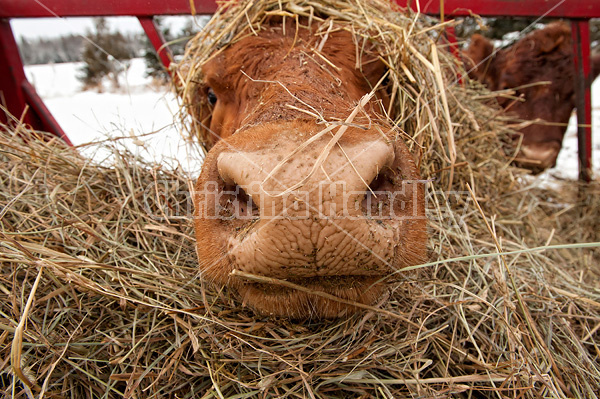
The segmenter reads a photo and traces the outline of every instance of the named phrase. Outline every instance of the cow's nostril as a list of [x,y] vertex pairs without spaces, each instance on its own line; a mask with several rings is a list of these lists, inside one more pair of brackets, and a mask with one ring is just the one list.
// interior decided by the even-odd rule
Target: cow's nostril
[[253,200],[240,185],[226,185],[221,194],[219,202],[221,209],[220,215],[230,219],[255,218],[259,216],[259,209],[257,205]]
[[237,184],[236,189],[237,192],[236,199],[239,205],[240,213],[243,216],[250,216],[254,217],[259,215],[259,209],[257,203],[253,201],[252,197],[248,195],[244,189]]
[[393,197],[394,185],[392,177],[389,170],[385,170],[380,172],[370,183],[362,201],[361,206],[364,215],[369,218],[380,219],[388,218],[390,213],[391,199]]

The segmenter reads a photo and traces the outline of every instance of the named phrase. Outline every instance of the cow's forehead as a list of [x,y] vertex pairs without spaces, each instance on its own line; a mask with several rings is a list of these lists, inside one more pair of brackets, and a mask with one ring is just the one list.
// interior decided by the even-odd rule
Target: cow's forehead
[[251,79],[261,79],[268,78],[287,79],[299,77],[293,74],[298,71],[311,69],[324,71],[331,76],[335,76],[353,73],[357,69],[356,55],[360,53],[364,60],[373,58],[371,45],[363,45],[360,38],[356,38],[352,33],[344,29],[337,29],[331,32],[325,37],[312,28],[302,27],[296,31],[289,28],[285,30],[280,26],[273,26],[260,31],[255,35],[248,36],[231,44],[227,48],[223,49],[202,66],[202,79],[210,84],[219,85],[227,84],[222,80],[238,80],[240,73]]

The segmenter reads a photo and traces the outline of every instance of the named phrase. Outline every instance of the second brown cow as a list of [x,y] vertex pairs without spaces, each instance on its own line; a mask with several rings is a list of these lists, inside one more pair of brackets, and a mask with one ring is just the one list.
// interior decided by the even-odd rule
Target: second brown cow
[[[499,104],[511,115],[522,121],[534,121],[530,124],[520,129],[522,136],[518,135],[514,138],[516,143],[521,142],[519,157],[521,164],[537,172],[555,165],[569,119],[575,106],[575,73],[572,57],[571,31],[567,23],[557,22],[529,34],[508,48],[496,50],[489,40],[478,34],[472,36],[470,46],[463,54],[470,77],[481,81],[492,91],[514,89],[516,98],[498,96]],[[600,71],[600,54],[592,57],[592,73],[594,79]]]

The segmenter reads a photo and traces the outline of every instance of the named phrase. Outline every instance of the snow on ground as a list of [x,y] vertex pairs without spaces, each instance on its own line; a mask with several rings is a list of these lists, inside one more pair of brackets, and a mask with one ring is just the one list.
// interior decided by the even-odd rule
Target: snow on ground
[[[199,169],[198,154],[191,155],[175,123],[178,106],[174,94],[166,87],[158,87],[152,84],[152,79],[145,77],[145,65],[143,59],[133,59],[120,79],[121,87],[116,89],[107,81],[103,86],[103,92],[92,90],[82,91],[82,84],[76,77],[81,74],[82,63],[73,63],[27,66],[25,70],[27,77],[34,86],[55,118],[73,143],[78,146],[111,138],[129,136],[120,140],[123,145],[146,159],[160,163],[177,161],[187,170],[197,174]],[[83,153],[97,160],[103,160],[107,153],[97,152],[96,146],[85,146],[81,148]]]
[[[122,88],[116,91],[107,84],[104,93],[81,90],[81,84],[76,77],[80,72],[81,64],[73,63],[50,65],[26,66],[26,74],[54,116],[75,145],[79,145],[112,137],[132,136],[121,140],[125,145],[145,158],[159,163],[176,161],[193,174],[197,174],[200,167],[199,154],[190,152],[174,123],[176,113],[178,106],[174,95],[165,88],[153,88],[151,79],[145,77],[145,66],[142,59],[133,59],[122,79]],[[542,185],[552,183],[556,178],[576,180],[578,175],[576,119],[573,114],[570,122],[556,166],[537,177],[533,183]],[[600,78],[592,85],[593,131],[593,161],[595,176],[600,176]],[[100,160],[107,154],[96,153],[93,147],[83,147],[82,152]],[[139,146],[140,140],[145,144]]]

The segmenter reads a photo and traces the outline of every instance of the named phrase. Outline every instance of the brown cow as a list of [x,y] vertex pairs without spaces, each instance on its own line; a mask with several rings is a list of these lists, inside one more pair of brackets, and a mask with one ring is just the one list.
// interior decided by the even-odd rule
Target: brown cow
[[[332,30],[326,40],[304,21],[297,24],[289,19],[285,30],[281,18],[271,17],[256,36],[249,36],[227,47],[202,67],[203,88],[199,101],[212,108],[209,124],[216,142],[206,157],[197,185],[195,225],[200,266],[207,279],[235,288],[244,302],[260,313],[300,318],[313,317],[337,317],[356,310],[352,303],[372,304],[380,297],[385,286],[380,280],[395,270],[422,262],[426,253],[426,222],[424,216],[424,192],[414,160],[404,143],[377,112],[379,105],[375,100],[389,101],[381,90],[367,103],[368,95],[386,71],[368,45],[345,30]],[[268,278],[284,280],[301,288],[287,287]],[[357,43],[364,52],[357,64]],[[315,53],[321,44],[320,57]]]
[[[519,99],[498,97],[499,104],[510,114],[521,120],[542,120],[520,129],[522,140],[519,156],[522,165],[538,172],[555,165],[569,119],[575,106],[574,71],[572,52],[571,30],[568,25],[562,22],[557,22],[530,33],[509,48],[494,51],[494,46],[489,40],[478,34],[473,35],[469,48],[463,53],[470,77],[478,80],[494,91],[514,88]],[[593,78],[600,72],[600,55],[595,55],[592,60]],[[514,138],[516,143],[521,139],[520,135]],[[551,82],[545,84],[539,82]]]

